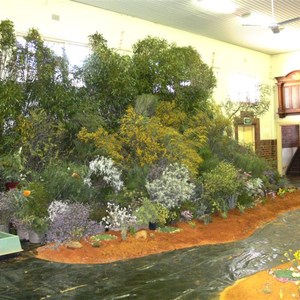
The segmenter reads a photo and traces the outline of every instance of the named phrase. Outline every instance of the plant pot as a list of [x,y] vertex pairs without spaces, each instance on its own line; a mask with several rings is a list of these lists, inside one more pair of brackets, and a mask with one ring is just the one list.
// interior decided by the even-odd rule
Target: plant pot
[[36,232],[32,230],[29,233],[29,241],[30,243],[39,244],[41,243],[44,236],[45,235]]
[[13,181],[11,182],[6,182],[5,185],[6,191],[8,191],[12,189],[16,188],[19,183],[18,181]]
[[17,228],[17,235],[18,235],[20,240],[24,240],[28,241],[29,239],[29,231],[27,229],[21,228]]
[[157,223],[155,223],[149,222],[149,227],[148,225],[149,230],[156,230],[157,228]]

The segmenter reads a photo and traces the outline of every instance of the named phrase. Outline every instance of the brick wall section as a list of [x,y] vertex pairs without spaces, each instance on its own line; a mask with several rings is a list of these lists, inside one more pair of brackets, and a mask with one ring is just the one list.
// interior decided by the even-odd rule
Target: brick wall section
[[281,127],[282,131],[282,148],[287,148],[298,147],[299,145],[299,125],[287,125]]
[[273,167],[277,168],[277,140],[260,140],[259,144],[256,150],[257,154],[261,157],[265,159],[269,162],[270,162]]

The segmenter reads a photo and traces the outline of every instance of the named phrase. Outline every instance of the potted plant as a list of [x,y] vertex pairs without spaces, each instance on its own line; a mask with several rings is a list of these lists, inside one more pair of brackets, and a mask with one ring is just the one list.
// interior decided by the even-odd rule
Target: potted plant
[[[13,222],[21,239],[28,239],[34,243],[39,243],[41,239],[45,234],[48,226],[48,208],[50,201],[50,196],[47,192],[42,183],[34,182],[30,182],[27,189],[15,189],[11,192],[13,196],[14,206]],[[24,231],[27,231],[27,235],[23,235]]]
[[48,228],[49,222],[49,218],[45,216],[43,217],[39,217],[32,215],[27,220],[29,228],[30,228],[29,233],[29,241],[32,243],[41,243],[43,239]]
[[28,190],[23,190],[23,194],[26,198],[26,201],[22,209],[21,218],[24,222],[30,229],[29,234],[29,241],[33,243],[40,243],[47,230],[48,226],[49,217],[48,212],[48,208],[51,201],[51,197],[47,191],[43,183],[37,182],[32,182],[28,184]]
[[26,219],[26,212],[25,208],[27,203],[30,192],[29,190],[24,190],[16,188],[10,190],[6,192],[9,196],[13,207],[13,212],[11,217],[13,226],[16,230],[20,240],[28,240],[29,238],[29,228]]
[[156,204],[147,198],[143,198],[142,200],[142,204],[134,213],[137,219],[137,224],[139,225],[143,225],[148,226],[150,230],[154,230],[156,229],[159,216],[158,208]]

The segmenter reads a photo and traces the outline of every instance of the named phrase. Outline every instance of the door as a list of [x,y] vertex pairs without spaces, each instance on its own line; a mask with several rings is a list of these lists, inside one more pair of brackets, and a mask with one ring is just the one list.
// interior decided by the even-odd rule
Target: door
[[255,126],[253,125],[238,125],[238,140],[239,144],[248,145],[255,151]]

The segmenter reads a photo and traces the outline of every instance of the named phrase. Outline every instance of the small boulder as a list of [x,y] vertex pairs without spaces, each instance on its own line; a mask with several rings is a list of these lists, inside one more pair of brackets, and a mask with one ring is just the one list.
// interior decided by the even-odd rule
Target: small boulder
[[138,231],[135,235],[135,238],[138,239],[142,239],[146,240],[147,238],[147,231],[145,230],[140,230],[142,231]]
[[67,248],[72,249],[79,249],[83,247],[83,245],[78,241],[69,241],[71,242],[67,242],[65,245]]

